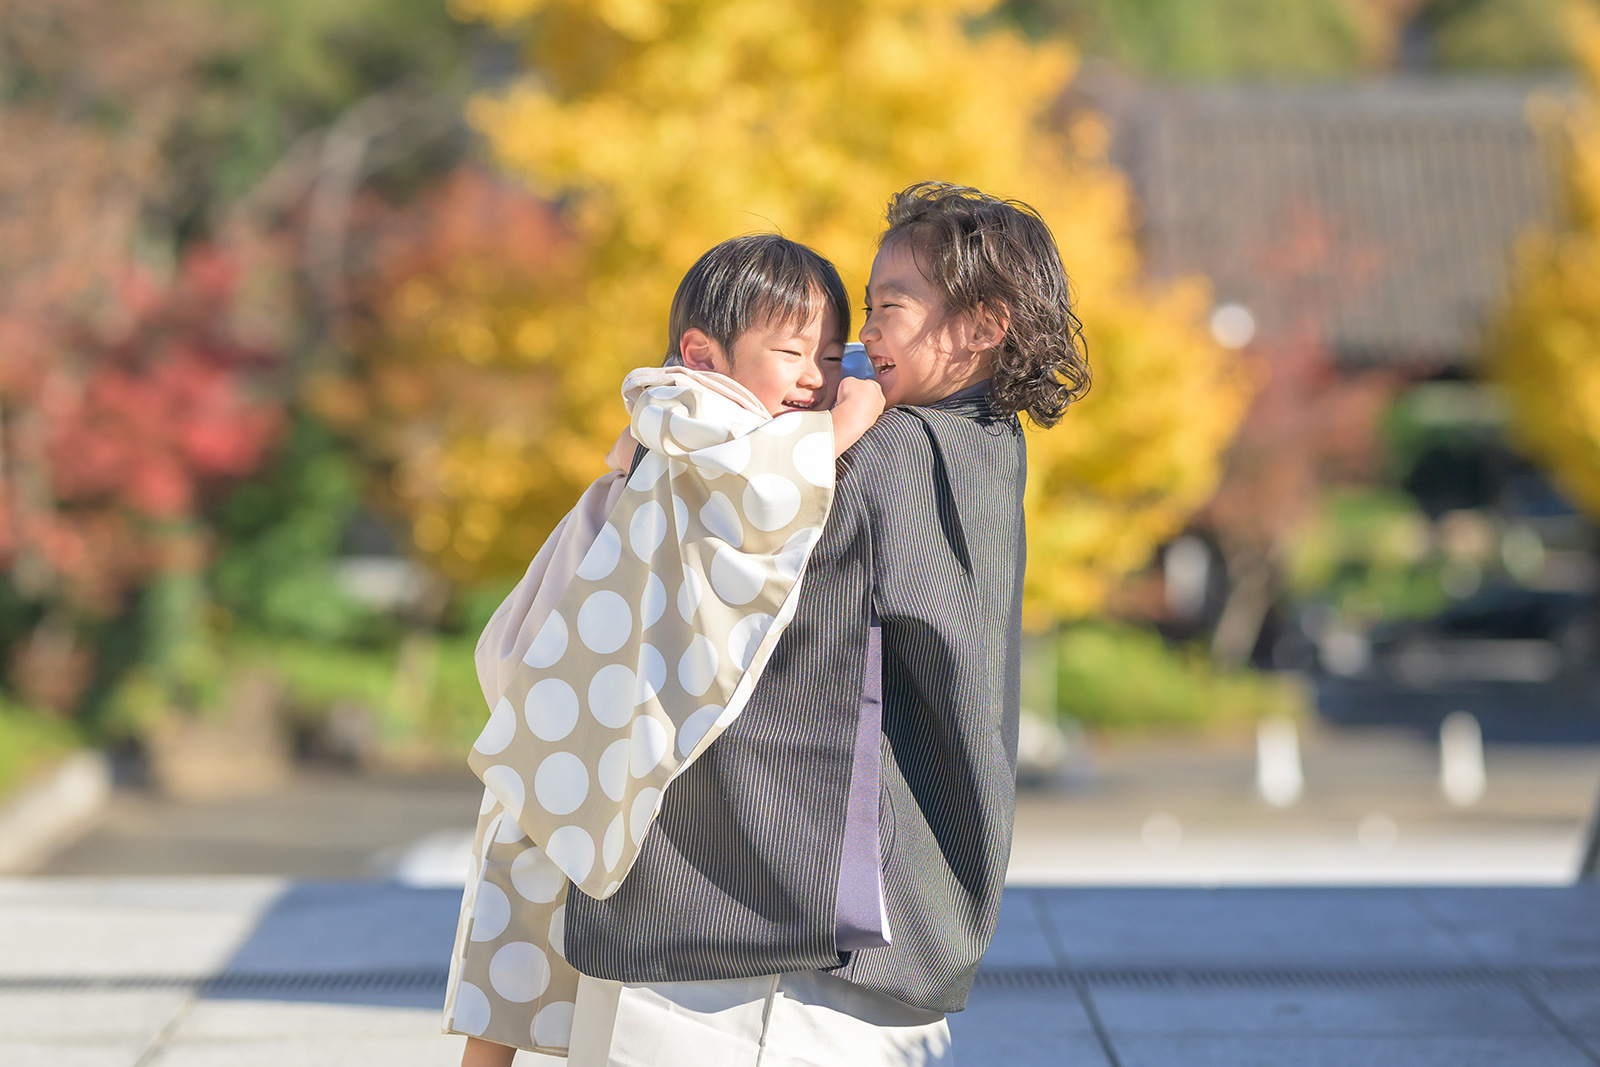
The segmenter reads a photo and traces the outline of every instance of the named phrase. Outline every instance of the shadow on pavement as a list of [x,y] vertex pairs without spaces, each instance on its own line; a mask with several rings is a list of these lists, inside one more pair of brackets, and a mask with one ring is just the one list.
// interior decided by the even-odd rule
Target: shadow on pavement
[[419,889],[394,883],[294,883],[264,912],[256,928],[203,993],[210,999],[243,999],[429,1008],[441,1006],[461,897],[460,889]]

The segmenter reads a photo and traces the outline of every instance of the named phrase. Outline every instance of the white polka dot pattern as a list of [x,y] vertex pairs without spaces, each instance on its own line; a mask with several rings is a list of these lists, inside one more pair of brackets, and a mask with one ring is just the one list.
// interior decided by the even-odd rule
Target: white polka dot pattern
[[556,663],[565,652],[568,642],[568,633],[565,621],[559,613],[553,612],[546,620],[524,657],[524,661],[528,666],[538,669],[548,668]]
[[677,606],[680,617],[687,623],[692,622],[698,609],[703,593],[704,583],[697,572],[685,566],[683,582],[677,596]]
[[630,546],[637,557],[648,564],[664,540],[667,526],[666,513],[660,504],[650,500],[638,509],[630,522]]
[[656,806],[662,791],[652,788],[648,788],[639,792],[634,799],[629,815],[629,833],[635,844],[641,843],[655,812]]
[[518,894],[526,900],[536,903],[548,903],[557,899],[564,884],[564,876],[543,851],[534,846],[521,851],[511,865],[509,877]]
[[715,679],[719,662],[716,648],[706,636],[697,634],[692,639],[689,647],[680,659],[678,667],[678,679],[683,690],[696,697],[703,696]]
[[507,817],[500,820],[498,827],[493,837],[494,842],[500,844],[510,844],[523,841],[527,835],[515,818]]
[[525,786],[522,777],[512,767],[502,764],[489,767],[480,776],[490,791],[494,793],[496,799],[506,810],[510,818],[517,819],[520,815],[525,797]]
[[596,853],[592,836],[580,826],[566,825],[552,832],[545,850],[550,859],[574,883],[583,883],[591,871]]
[[801,493],[793,481],[781,475],[762,474],[752,477],[743,494],[745,517],[750,524],[763,531],[771,531],[787,526],[801,507]]
[[608,826],[602,844],[602,860],[608,872],[614,869],[621,856],[624,843],[625,828],[623,815],[619,813]]
[[658,765],[671,746],[666,728],[656,719],[645,716],[634,720],[630,751],[630,772],[633,778],[644,778]]
[[656,698],[667,681],[667,670],[665,661],[659,651],[651,645],[640,645],[636,679],[635,706],[644,704]]
[[715,478],[725,474],[739,474],[744,472],[749,465],[752,457],[752,448],[748,438],[738,438],[695,452],[692,460],[708,478]]
[[577,576],[588,581],[600,581],[612,573],[620,557],[621,546],[620,537],[615,527],[608,523],[601,528],[596,540],[576,570]]
[[578,698],[570,685],[560,678],[549,677],[543,679],[530,688],[524,702],[524,714],[529,730],[543,741],[559,741],[570,733],[578,718]]
[[482,1035],[491,1021],[491,1007],[487,997],[476,985],[462,981],[455,992],[455,1000],[451,1031],[474,1036]]
[[791,412],[775,417],[761,427],[758,432],[766,436],[778,437],[791,435],[801,428],[803,417],[800,412]]
[[711,534],[736,549],[742,546],[744,536],[742,522],[731,500],[721,492],[713,492],[699,514],[701,522]]
[[713,447],[725,441],[729,435],[727,429],[711,421],[695,417],[680,409],[673,412],[669,419],[670,432],[673,438],[680,443],[685,452],[690,454]]
[[705,705],[693,712],[678,729],[678,747],[680,756],[686,759],[723,712],[722,705]]
[[644,593],[641,598],[640,615],[640,626],[642,630],[650,628],[659,620],[665,612],[667,601],[667,592],[662,580],[653,573],[648,576]]
[[542,993],[548,984],[550,976],[548,960],[544,952],[529,942],[512,942],[499,948],[491,958],[489,970],[491,985],[495,992],[507,1000],[518,1003],[532,1001]]
[[502,751],[510,744],[516,728],[516,714],[509,701],[503,696],[495,706],[487,723],[473,746],[476,751],[485,755],[495,755]]
[[508,1045],[562,1055],[569,1039],[578,975],[565,960],[564,904],[573,884],[600,898],[616,891],[635,860],[671,778],[733,721],[792,611],[792,596],[830,507],[834,471],[830,416],[825,412],[792,412],[772,420],[726,379],[678,369],[652,369],[631,374],[623,390],[633,416],[632,435],[648,449],[615,497],[616,502],[491,712],[468,760],[486,787],[446,1002],[446,1028]]
[[505,931],[511,917],[511,907],[509,899],[502,889],[491,883],[484,883],[479,889],[474,908],[474,921],[470,934],[471,939],[478,942],[491,941],[497,938]]
[[597,775],[601,790],[611,801],[620,802],[623,798],[627,783],[631,744],[631,738],[624,738],[612,742],[604,751],[598,760]]
[[818,528],[807,528],[797,532],[789,538],[775,558],[774,563],[780,576],[791,581],[798,579],[804,568],[812,549],[820,538],[822,531]]
[[621,664],[610,664],[597,671],[591,680],[588,693],[590,711],[595,720],[605,726],[619,728],[626,725],[632,716],[632,710],[636,705],[637,681],[633,670]]
[[535,1017],[532,1026],[531,1036],[537,1046],[565,1049],[569,1043],[575,1008],[575,1002],[557,1002],[542,1008]]
[[588,793],[589,773],[583,762],[570,752],[557,752],[545,758],[535,774],[534,785],[535,796],[544,809],[554,815],[567,815],[576,810]]
[[832,486],[835,460],[831,433],[814,433],[801,439],[794,448],[793,457],[794,466],[800,476],[812,485],[817,487]]
[[578,613],[578,630],[583,643],[590,651],[603,654],[616,651],[626,643],[632,626],[632,614],[627,602],[618,593],[608,590],[600,590],[591,594],[584,602]]
[[564,938],[565,905],[563,904],[555,909],[550,921],[548,929],[548,943],[558,957],[565,959]]
[[720,600],[727,604],[738,605],[748,604],[760,594],[766,582],[767,572],[761,560],[751,558],[746,554],[736,551],[730,546],[725,545],[718,548],[712,562],[709,576],[712,589]]
[[730,658],[742,672],[749,668],[762,640],[774,621],[773,616],[758,613],[747,616],[734,626],[729,638],[728,651]]
[[627,482],[629,488],[638,492],[645,492],[653,488],[660,478],[667,470],[667,461],[659,452],[647,452]]

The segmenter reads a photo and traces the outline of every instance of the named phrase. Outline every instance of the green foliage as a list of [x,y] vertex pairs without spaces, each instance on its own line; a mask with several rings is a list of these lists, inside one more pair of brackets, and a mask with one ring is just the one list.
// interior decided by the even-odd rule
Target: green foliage
[[397,665],[394,647],[366,648],[287,638],[242,638],[234,644],[233,654],[238,662],[268,669],[284,686],[291,705],[303,716],[314,718],[341,703],[357,704],[381,714],[389,706],[393,693]]
[[223,545],[210,575],[216,603],[230,613],[234,623],[263,632],[332,642],[370,634],[379,624],[370,611],[341,592],[332,578],[343,532],[360,505],[360,473],[354,460],[318,422],[302,417],[294,423],[269,470],[229,496],[216,525]]
[[207,67],[207,93],[197,108],[191,135],[215,168],[216,192],[228,199],[247,191],[277,161],[297,135],[328,125],[350,106],[369,94],[404,85],[439,92],[463,89],[467,28],[449,17],[443,0],[202,0],[234,27],[233,43],[213,56]]
[[428,661],[415,678],[406,678],[398,646],[368,647],[331,644],[296,639],[256,637],[235,641],[231,653],[237,671],[247,666],[271,672],[283,685],[294,716],[303,721],[316,721],[340,705],[359,706],[372,716],[381,746],[393,751],[430,751],[446,754],[464,754],[479,732],[488,713],[476,677],[473,653],[477,634],[441,638],[432,634],[413,635],[425,648]]
[[1217,667],[1202,647],[1170,647],[1158,634],[1125,624],[1093,623],[1066,628],[1059,637],[1059,713],[1089,727],[1129,731],[1164,728],[1211,729],[1244,726],[1271,715],[1299,715],[1305,712],[1305,695],[1291,678]]
[[1288,585],[1297,597],[1327,602],[1351,623],[1425,616],[1441,610],[1447,599],[1440,585],[1438,568],[1431,556],[1429,523],[1412,498],[1400,490],[1350,487],[1329,492],[1312,522],[1293,540],[1286,562]]
[[1012,0],[1003,7],[1006,14],[1034,34],[1067,36],[1087,52],[1153,76],[1188,79],[1332,77],[1351,74],[1362,67],[1364,44],[1361,23],[1349,0]]
[[228,666],[205,619],[206,593],[200,576],[176,569],[158,574],[140,595],[134,620],[140,652],[136,659],[112,685],[102,724],[117,732],[142,732],[172,714],[205,714],[220,708],[228,677]]
[[425,718],[425,733],[448,752],[465,754],[480,733],[488,713],[477,677],[474,655],[478,632],[473,630],[458,636],[440,639],[437,646],[437,671]]
[[1394,65],[1397,60],[1454,72],[1524,73],[1564,68],[1570,61],[1566,15],[1569,0],[1431,0],[1422,4],[1375,3],[1370,0],[1007,0],[1003,14],[1035,36],[1065,36],[1087,53],[1157,78],[1204,80],[1245,79],[1308,79],[1346,77]]
[[1432,65],[1446,70],[1521,73],[1563,68],[1571,62],[1566,16],[1568,0],[1435,0],[1423,11],[1422,22],[1432,27]]
[[0,797],[4,797],[56,759],[73,750],[79,743],[78,734],[69,724],[61,720],[43,715],[9,702],[0,701]]

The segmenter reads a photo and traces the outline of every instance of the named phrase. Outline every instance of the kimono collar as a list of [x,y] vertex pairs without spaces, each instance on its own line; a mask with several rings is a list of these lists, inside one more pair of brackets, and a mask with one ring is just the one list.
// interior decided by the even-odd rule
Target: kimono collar
[[953,415],[977,418],[991,417],[995,414],[990,404],[991,389],[989,380],[985,379],[937,401],[923,406],[931,409],[943,411]]

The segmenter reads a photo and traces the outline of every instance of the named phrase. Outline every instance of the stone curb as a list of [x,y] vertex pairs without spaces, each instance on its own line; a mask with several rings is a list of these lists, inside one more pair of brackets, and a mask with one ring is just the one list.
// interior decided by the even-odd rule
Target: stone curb
[[108,759],[100,751],[86,750],[67,758],[45,778],[25,788],[0,807],[0,874],[19,874],[29,872],[87,828],[108,801],[111,791],[111,772]]

